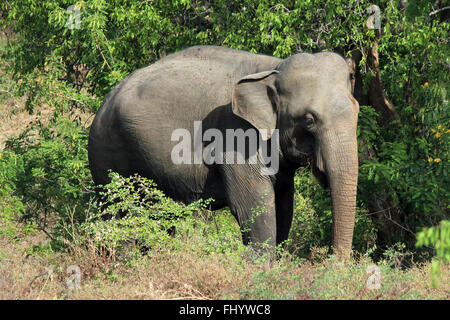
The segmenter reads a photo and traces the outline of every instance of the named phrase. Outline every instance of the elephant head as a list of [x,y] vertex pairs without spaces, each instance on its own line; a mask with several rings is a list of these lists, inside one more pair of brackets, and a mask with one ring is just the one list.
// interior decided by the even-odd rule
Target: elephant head
[[283,60],[275,69],[249,75],[241,79],[233,89],[232,108],[234,113],[248,121],[256,128],[264,132],[269,132],[273,129],[279,129],[280,147],[280,159],[293,167],[299,167],[312,160],[312,171],[323,187],[331,189],[331,195],[333,215],[333,244],[335,252],[341,255],[348,255],[351,251],[354,223],[358,170],[358,157],[356,131],[359,108],[358,102],[352,96],[349,70],[346,62],[340,55],[325,52],[313,54],[300,53]]

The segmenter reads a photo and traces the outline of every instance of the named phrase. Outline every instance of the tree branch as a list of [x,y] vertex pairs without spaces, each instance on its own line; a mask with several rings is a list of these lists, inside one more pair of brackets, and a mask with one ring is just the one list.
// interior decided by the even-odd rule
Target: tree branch
[[97,45],[97,47],[99,50],[104,61],[108,67],[111,72],[112,70],[112,69],[110,65],[106,59],[99,44],[97,40],[95,40]]
[[440,9],[435,10],[429,13],[429,16],[431,16],[443,11],[450,9],[450,6],[445,6],[447,7],[444,7]]

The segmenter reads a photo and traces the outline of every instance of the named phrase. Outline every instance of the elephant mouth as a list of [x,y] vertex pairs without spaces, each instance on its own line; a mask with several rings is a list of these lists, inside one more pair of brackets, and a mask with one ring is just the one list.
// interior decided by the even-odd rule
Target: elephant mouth
[[312,170],[313,174],[323,189],[328,190],[330,189],[330,185],[328,177],[326,173],[318,168],[316,165],[313,165],[313,166]]
[[315,176],[319,183],[324,189],[328,190],[330,189],[330,185],[328,176],[326,172],[325,171],[325,163],[323,157],[322,151],[320,147],[316,146],[314,154],[314,156],[312,168],[312,172],[314,176]]

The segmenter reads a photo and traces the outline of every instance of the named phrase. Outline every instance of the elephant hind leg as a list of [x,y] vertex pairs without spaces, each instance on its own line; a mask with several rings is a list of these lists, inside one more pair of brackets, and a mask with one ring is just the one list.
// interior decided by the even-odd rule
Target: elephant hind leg
[[116,172],[123,176],[128,176],[132,174],[129,164],[129,160],[122,150],[115,152],[102,152],[102,150],[99,150],[92,153],[91,151],[89,154],[89,158],[91,173],[95,185],[104,185],[110,183],[109,170]]
[[[100,193],[105,191],[104,186],[111,182],[111,179],[109,175],[110,171],[118,173],[123,176],[129,176],[132,174],[126,154],[123,150],[119,150],[116,152],[111,152],[111,149],[101,148],[100,147],[94,148],[90,146],[89,153],[89,160],[91,173],[94,183],[96,186],[95,190],[97,195],[97,200],[101,211],[105,211],[108,206],[108,202],[106,196]],[[111,218],[110,214],[105,214],[102,217],[103,220],[107,220]],[[125,216],[126,212],[119,212],[118,216]]]

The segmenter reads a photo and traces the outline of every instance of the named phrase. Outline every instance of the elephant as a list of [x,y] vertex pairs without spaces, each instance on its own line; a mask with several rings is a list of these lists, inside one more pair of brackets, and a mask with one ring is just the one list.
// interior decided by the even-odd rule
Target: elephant
[[[294,176],[297,168],[308,166],[323,188],[330,189],[333,221],[333,250],[339,256],[348,256],[351,251],[355,216],[358,169],[357,124],[359,105],[353,96],[349,67],[342,56],[334,52],[297,53],[285,59],[217,46],[194,46],[166,56],[149,66],[137,70],[124,79],[106,96],[91,125],[88,146],[88,156],[91,173],[96,186],[109,183],[108,171],[111,170],[125,176],[136,174],[152,179],[165,194],[180,202],[190,203],[199,199],[213,198],[212,211],[227,206],[240,225],[243,244],[256,247],[264,244],[274,247],[284,242],[288,237],[292,222],[294,207]],[[244,149],[233,144],[239,135],[227,136],[229,130],[239,133],[257,132],[258,140],[252,139],[250,134],[244,137]],[[212,150],[210,159],[199,157],[196,149],[209,147],[214,142],[215,147],[232,147],[225,150]],[[270,166],[261,153],[264,143],[273,163],[278,162],[269,171],[263,172]],[[184,149],[179,145],[183,133],[189,133],[198,143],[184,143]],[[241,155],[242,162],[225,161]],[[175,157],[179,152],[181,159]],[[211,137],[205,137],[207,131]]]

